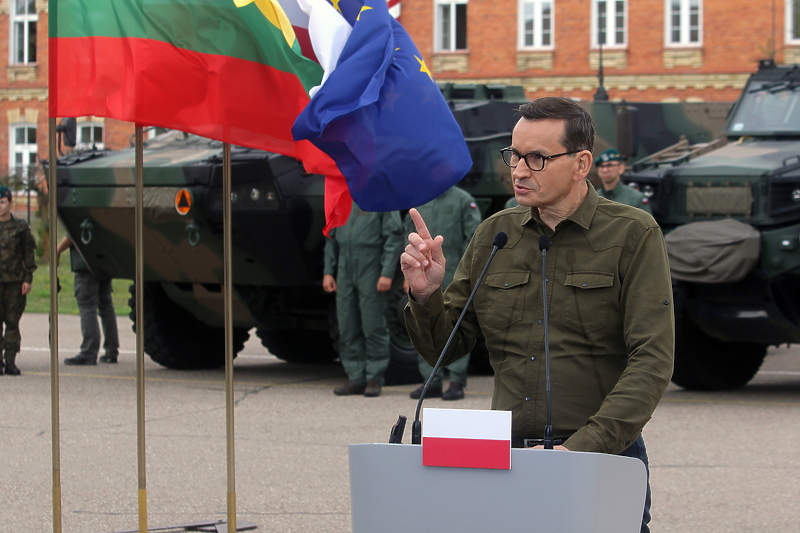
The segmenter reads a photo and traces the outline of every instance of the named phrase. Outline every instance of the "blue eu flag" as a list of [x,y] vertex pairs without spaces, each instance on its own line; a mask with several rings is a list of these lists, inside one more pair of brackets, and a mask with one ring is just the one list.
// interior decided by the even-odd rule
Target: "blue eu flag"
[[473,164],[462,133],[448,106],[415,45],[402,26],[389,14],[385,0],[339,0],[339,10],[352,27],[335,69],[297,119],[292,129],[295,140],[307,139],[332,158],[345,178],[354,201],[365,211],[393,211],[419,206],[435,198],[460,181]]

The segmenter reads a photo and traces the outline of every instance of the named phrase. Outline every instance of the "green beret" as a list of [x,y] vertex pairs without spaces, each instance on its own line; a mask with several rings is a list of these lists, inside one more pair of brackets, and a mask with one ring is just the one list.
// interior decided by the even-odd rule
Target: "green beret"
[[617,150],[613,148],[609,148],[601,153],[597,159],[595,163],[598,166],[603,163],[618,162],[623,162],[623,159],[621,155]]

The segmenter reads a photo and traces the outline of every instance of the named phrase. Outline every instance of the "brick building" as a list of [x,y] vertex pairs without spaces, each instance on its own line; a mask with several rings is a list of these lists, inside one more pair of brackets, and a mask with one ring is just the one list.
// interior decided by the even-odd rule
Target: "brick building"
[[[39,160],[48,158],[48,57],[47,41],[48,33],[48,0],[0,0],[0,64],[3,68],[0,78],[0,182],[10,182],[18,188],[24,187],[26,181],[35,181],[43,176]],[[131,124],[114,120],[95,117],[78,117],[77,142],[79,147],[94,145],[118,149],[129,146],[133,128]]]
[[650,101],[734,101],[749,74],[755,70],[759,59],[774,58],[777,63],[800,62],[800,0],[769,0],[762,2],[739,0],[402,0],[401,20],[414,39],[438,82],[523,84],[529,97],[560,95],[591,100],[598,86],[599,42],[602,46],[605,88],[611,99]]
[[[617,0],[402,0],[402,24],[408,29],[438,81],[462,83],[498,83],[524,85],[530,97],[556,94],[591,100],[597,88],[600,41],[606,89],[610,98],[645,101],[703,100],[732,102],[758,60],[773,57],[778,63],[800,62],[800,0]],[[0,75],[0,181],[9,176],[25,179],[37,175],[39,158],[48,157],[48,99],[47,0],[0,0],[0,60],[5,75]],[[131,124],[103,118],[85,117],[78,118],[78,146],[96,145],[116,149],[130,146]]]

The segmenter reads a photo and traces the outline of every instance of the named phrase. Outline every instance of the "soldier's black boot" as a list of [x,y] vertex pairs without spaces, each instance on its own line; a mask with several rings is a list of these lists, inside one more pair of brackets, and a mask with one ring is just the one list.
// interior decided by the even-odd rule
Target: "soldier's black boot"
[[21,373],[20,369],[15,365],[16,353],[8,354],[8,352],[5,356],[5,373],[8,375],[20,375]]
[[4,364],[2,358],[2,356],[0,356],[0,375],[3,375],[4,371]]

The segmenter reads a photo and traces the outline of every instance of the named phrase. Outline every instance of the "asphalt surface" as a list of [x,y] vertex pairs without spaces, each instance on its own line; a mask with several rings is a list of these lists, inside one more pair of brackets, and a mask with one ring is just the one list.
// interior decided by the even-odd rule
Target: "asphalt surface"
[[[717,533],[798,532],[796,506],[800,496],[800,466],[798,416],[800,409],[800,349],[772,349],[760,373],[747,387],[730,393],[693,393],[671,386],[644,433],[651,460],[653,533],[713,532]],[[350,513],[347,444],[385,441],[399,413],[413,418],[415,403],[407,397],[414,385],[386,387],[381,398],[335,397],[331,390],[345,378],[339,365],[292,365],[276,360],[252,338],[235,363],[236,501],[239,519],[256,523],[259,531],[342,533],[350,531]],[[138,529],[134,338],[128,318],[119,318],[123,350],[118,364],[76,368],[59,364],[60,484],[63,532],[103,532]],[[226,517],[227,498],[224,371],[181,372],[165,369],[146,359],[147,524],[151,528]],[[19,361],[22,377],[0,376],[0,533],[54,532],[49,348],[47,315],[25,314],[22,322],[23,346]],[[471,377],[466,400],[448,403],[435,399],[425,402],[430,407],[489,408],[491,389],[490,377]],[[80,338],[77,316],[59,317],[61,360],[75,354]]]

